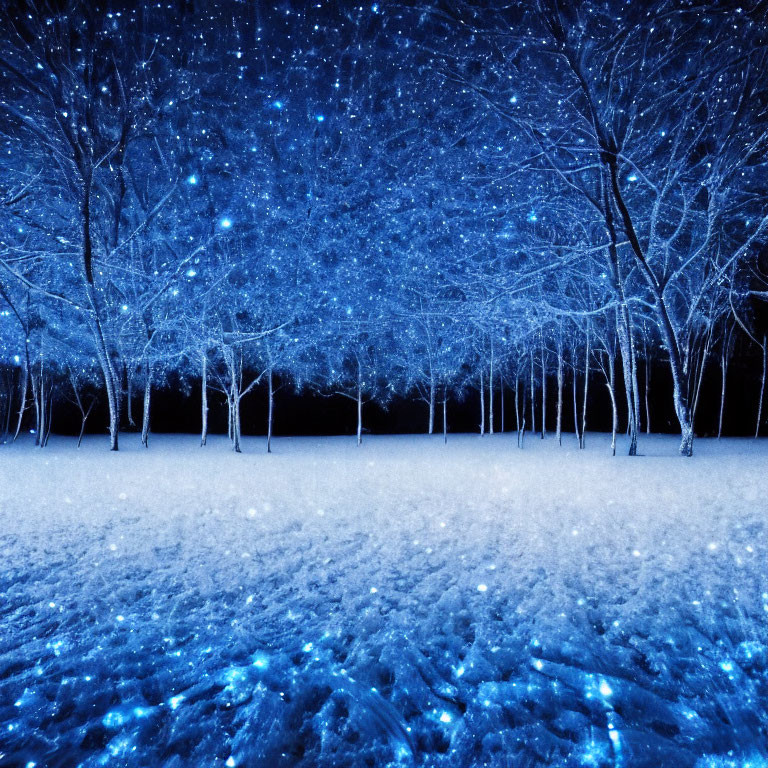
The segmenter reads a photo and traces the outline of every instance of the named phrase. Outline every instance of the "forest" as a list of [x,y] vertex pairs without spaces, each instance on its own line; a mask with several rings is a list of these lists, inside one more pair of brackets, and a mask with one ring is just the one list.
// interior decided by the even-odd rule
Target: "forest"
[[[58,408],[78,412],[83,431],[108,427],[110,448],[117,451],[119,429],[135,427],[147,445],[154,391],[200,392],[194,425],[205,444],[210,398],[226,403],[229,437],[240,451],[241,403],[256,388],[267,393],[269,409],[261,427],[271,435],[275,388],[351,399],[360,441],[368,401],[385,406],[395,397],[424,401],[423,431],[446,430],[450,403],[472,396],[481,433],[498,429],[499,398],[518,433],[588,429],[598,389],[615,433],[627,432],[630,455],[637,452],[638,433],[653,428],[655,407],[673,412],[682,455],[691,455],[702,386],[719,392],[710,430],[722,434],[729,366],[736,360],[755,386],[736,388],[758,435],[762,425],[766,369],[767,93],[766,5],[659,0],[644,3],[524,1],[503,5],[465,0],[433,4],[266,3],[210,0],[151,3],[15,0],[2,6],[0,76],[0,429],[8,442],[28,430],[45,446]],[[91,413],[108,415],[108,424],[86,424]]]

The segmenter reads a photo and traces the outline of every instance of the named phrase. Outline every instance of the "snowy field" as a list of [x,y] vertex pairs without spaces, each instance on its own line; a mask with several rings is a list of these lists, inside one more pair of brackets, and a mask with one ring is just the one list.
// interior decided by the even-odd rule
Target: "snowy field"
[[106,438],[89,438],[78,452],[72,439],[55,437],[44,451],[20,444],[0,447],[0,766],[380,766],[539,766],[758,767],[768,765],[768,440],[696,441],[694,459],[679,458],[674,437],[642,438],[640,458],[610,457],[605,436],[589,435],[584,453],[567,434],[563,448],[529,437],[520,452],[512,435],[450,437],[370,437],[357,449],[353,438],[280,438],[268,457],[260,439],[246,438],[242,456],[231,453],[224,438],[199,449],[195,436],[153,437],[146,451],[131,434],[118,455],[108,453]]

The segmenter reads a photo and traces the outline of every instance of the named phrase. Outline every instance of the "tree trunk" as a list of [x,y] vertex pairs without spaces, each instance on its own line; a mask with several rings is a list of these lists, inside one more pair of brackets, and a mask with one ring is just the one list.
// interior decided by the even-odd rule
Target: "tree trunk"
[[585,372],[584,391],[582,407],[582,420],[581,427],[580,448],[585,449],[585,437],[587,421],[587,412],[588,392],[590,365],[590,341],[589,328],[587,328],[586,338],[585,361]]
[[206,445],[207,441],[208,425],[208,405],[207,382],[207,355],[202,352],[201,357],[202,371],[201,394],[201,447]]
[[[110,451],[118,451],[119,405],[119,398],[114,371],[101,325],[97,317],[91,319],[91,327],[96,343],[97,359],[101,368],[108,400],[110,445]],[[95,296],[91,303],[95,306]],[[89,293],[93,293],[92,286]]]
[[432,435],[434,431],[435,411],[436,388],[434,378],[431,374],[429,384],[429,406],[428,429],[428,434]]
[[10,428],[13,405],[14,381],[15,377],[13,369],[10,369],[8,376],[8,383],[6,405],[4,416],[3,439],[5,443],[10,433]]
[[44,411],[43,437],[41,447],[46,447],[49,440],[52,428],[53,410],[54,406],[53,391],[53,385],[52,383],[46,400],[47,404],[47,417]]
[[668,355],[673,381],[673,400],[675,411],[681,428],[681,440],[679,451],[683,456],[691,457],[693,452],[693,426],[689,403],[689,394],[678,341],[667,307],[663,289],[648,265],[638,238],[631,215],[621,192],[619,181],[618,159],[614,153],[605,153],[605,159],[608,163],[614,200],[621,215],[627,237],[637,264],[654,298],[654,308],[657,320]]
[[78,450],[81,446],[86,426],[87,415],[83,412],[81,415],[81,425],[78,437],[77,446]]
[[717,438],[721,439],[723,423],[726,392],[727,377],[728,357],[727,342],[723,348],[721,355],[721,392]]
[[447,424],[447,385],[444,385],[443,390],[442,408],[443,414],[443,428],[444,444],[447,444],[448,425]]
[[562,417],[563,395],[563,358],[562,335],[562,328],[558,337],[557,360],[557,389],[558,387],[557,400],[556,427],[556,437],[558,445],[562,445]]
[[82,440],[84,435],[87,419],[95,403],[96,399],[95,396],[91,401],[91,403],[87,410],[84,407],[80,393],[78,389],[77,380],[70,370],[69,373],[69,378],[75,398],[75,403],[81,415],[81,425],[78,437],[77,448],[81,448]]
[[762,419],[762,411],[766,378],[766,368],[767,364],[766,355],[766,337],[764,334],[762,346],[762,362],[761,383],[755,431],[755,438],[758,438]]
[[229,384],[227,393],[228,413],[228,433],[233,445],[233,451],[241,453],[241,429],[240,416],[241,382],[242,367],[238,368],[238,364],[235,359],[235,354],[233,349],[224,347],[223,354],[228,374]]
[[541,393],[541,440],[545,439],[546,433],[546,397],[547,393],[546,380],[546,359],[545,348],[543,338],[543,334],[540,334],[540,341],[541,363],[542,380]]
[[133,413],[133,380],[135,373],[133,366],[129,366],[126,375],[126,413],[129,426],[135,429],[136,425]]
[[481,366],[480,371],[480,385],[479,389],[480,399],[480,420],[479,429],[481,438],[485,433],[485,394],[483,370]]
[[357,397],[357,445],[360,446],[362,442],[362,430],[363,426],[362,421],[362,383],[360,373],[358,374]]
[[516,369],[515,380],[514,393],[515,415],[515,428],[517,433],[519,434],[520,428],[519,393],[519,374]]
[[612,408],[612,428],[611,445],[612,455],[616,456],[616,438],[618,426],[618,412],[615,388],[615,354],[608,353],[608,371],[607,382]]
[[40,368],[40,378],[32,374],[31,381],[34,407],[35,409],[35,446],[41,446],[42,429],[44,401],[43,363],[41,357]]
[[240,408],[240,399],[239,394],[233,398],[232,411],[232,430],[233,450],[239,454],[241,451],[241,431]]
[[85,291],[90,309],[89,326],[95,342],[96,354],[103,376],[108,399],[109,419],[110,450],[117,451],[120,410],[120,400],[116,377],[101,319],[101,312],[94,281],[93,268],[93,247],[91,231],[90,206],[93,178],[93,168],[87,168],[82,171],[83,187],[83,199],[81,211],[83,232],[82,253],[82,265]]
[[491,346],[490,364],[489,369],[488,387],[489,409],[489,434],[494,434],[494,405],[493,398],[494,364],[493,347]]
[[621,308],[617,309],[616,326],[622,365],[623,380],[627,404],[629,444],[628,455],[633,456],[637,455],[639,422],[639,397],[637,377],[637,358],[634,348],[634,342],[628,308],[625,303]]
[[712,333],[710,329],[706,336],[701,355],[696,377],[694,381],[694,389],[693,402],[691,410],[691,414],[692,424],[695,425],[695,419],[697,411],[703,378],[711,348]]
[[505,430],[505,417],[504,386],[504,381],[503,376],[500,372],[499,379],[500,405],[500,416],[501,420],[500,429],[501,433],[503,434]]
[[271,445],[273,422],[274,400],[273,373],[271,366],[268,372],[268,407],[267,452],[271,454]]
[[86,427],[86,423],[95,402],[95,397],[86,411],[81,405],[79,406],[81,414],[81,424],[80,431],[78,437],[77,448],[81,448],[82,441]]
[[535,396],[534,357],[533,349],[531,349],[530,356],[530,405],[531,427],[532,434],[536,432],[535,409]]
[[27,407],[26,403],[29,385],[29,358],[28,349],[25,344],[24,365],[22,371],[22,377],[20,386],[21,400],[16,428],[13,439],[14,442],[18,437],[21,431],[24,413]]
[[651,368],[649,359],[646,350],[645,363],[645,381],[644,396],[645,404],[646,426],[646,435],[651,433],[650,402],[649,395],[651,379]]
[[580,447],[582,442],[580,433],[578,413],[577,390],[578,385],[577,378],[578,369],[577,368],[575,351],[572,356],[573,370],[573,403],[574,425],[574,432]]
[[141,443],[145,448],[148,448],[148,438],[150,426],[151,388],[152,390],[152,368],[150,363],[146,363],[146,373],[144,390],[142,422]]
[[618,253],[617,236],[613,208],[609,194],[609,185],[601,173],[603,192],[603,211],[606,228],[609,236],[609,247],[607,253],[608,270],[619,305],[616,310],[616,326],[622,365],[624,385],[627,402],[627,431],[630,438],[628,454],[632,456],[637,455],[637,437],[639,417],[639,401],[637,375],[637,366],[629,307],[626,298]]

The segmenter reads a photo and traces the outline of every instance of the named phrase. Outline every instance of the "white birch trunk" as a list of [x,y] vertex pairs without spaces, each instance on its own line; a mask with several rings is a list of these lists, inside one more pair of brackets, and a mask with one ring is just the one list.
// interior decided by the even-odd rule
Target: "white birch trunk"
[[494,370],[494,362],[493,347],[491,347],[491,352],[489,364],[488,392],[489,404],[489,434],[494,435],[494,411],[493,392]]
[[726,393],[727,378],[728,358],[727,344],[726,342],[721,354],[721,391],[717,438],[720,440],[722,433]]
[[27,407],[26,403],[29,385],[29,359],[28,348],[25,347],[24,365],[22,371],[22,379],[20,387],[21,397],[21,401],[18,414],[18,418],[13,441],[17,439],[21,431],[24,413]]
[[267,452],[271,454],[271,444],[273,424],[274,400],[273,372],[271,367],[268,372],[268,407]]
[[485,396],[484,379],[482,367],[480,369],[480,385],[479,389],[480,397],[480,420],[479,429],[481,438],[485,433]]
[[444,385],[443,390],[442,408],[443,414],[443,430],[444,444],[447,444],[448,425],[447,424],[447,385]]
[[520,430],[520,423],[519,400],[519,376],[516,370],[514,392],[515,414],[515,429],[518,434]]
[[435,408],[436,390],[434,377],[431,374],[429,384],[429,407],[428,430],[428,434],[432,435],[434,431],[435,413]]
[[134,375],[133,366],[129,366],[126,376],[127,380],[126,391],[126,399],[127,419],[130,427],[134,427],[136,426],[133,414],[132,398],[133,388],[133,379]]
[[572,356],[573,370],[573,385],[572,389],[573,399],[574,429],[575,435],[580,447],[581,447],[581,437],[580,433],[578,412],[577,391],[578,386],[577,377],[578,372],[575,351]]
[[558,390],[557,401],[556,426],[556,437],[558,445],[562,445],[562,417],[563,395],[563,358],[562,337],[561,332],[558,338],[557,361],[557,386]]
[[541,367],[541,440],[545,439],[546,433],[546,397],[547,393],[546,380],[546,360],[545,347],[543,339],[543,334],[540,335]]
[[201,357],[202,380],[201,385],[201,447],[205,446],[207,442],[208,426],[208,395],[207,372],[207,355],[202,352]]
[[618,426],[618,412],[615,388],[615,356],[612,354],[608,354],[608,371],[607,384],[611,401],[612,411],[612,428],[611,445],[612,455],[616,456],[616,438]]
[[585,372],[584,391],[582,407],[582,418],[581,429],[580,448],[585,449],[585,436],[587,421],[587,410],[588,394],[590,363],[590,340],[589,329],[587,329],[586,338],[585,363]]
[[650,393],[651,373],[650,362],[646,353],[645,362],[645,379],[644,398],[645,402],[646,428],[646,434],[651,434],[651,429],[650,404],[649,391]]
[[535,412],[536,408],[535,397],[534,356],[533,349],[531,349],[530,356],[530,406],[531,428],[532,433],[536,433],[536,427]]
[[147,363],[146,368],[145,384],[144,388],[142,420],[141,445],[148,449],[148,438],[150,426],[151,393],[152,387],[152,369],[151,364]]
[[758,437],[762,419],[762,412],[766,378],[766,367],[768,363],[766,356],[766,337],[764,334],[762,346],[762,362],[761,383],[755,431],[755,438]]
[[499,378],[500,408],[500,432],[503,434],[505,430],[505,422],[504,381],[503,376],[500,371]]
[[358,367],[357,401],[357,445],[360,446],[362,442],[362,380],[360,368]]

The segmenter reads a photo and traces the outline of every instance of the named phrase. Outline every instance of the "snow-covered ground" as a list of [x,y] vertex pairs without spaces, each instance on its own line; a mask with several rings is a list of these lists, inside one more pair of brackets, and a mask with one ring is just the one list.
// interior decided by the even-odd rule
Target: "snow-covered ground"
[[0,766],[379,766],[637,766],[681,768],[768,766],[768,440],[696,441],[694,459],[679,458],[674,437],[643,438],[643,458],[611,457],[604,436],[589,435],[587,450],[579,453],[570,434],[562,446],[529,437],[522,452],[511,435],[450,437],[370,437],[357,449],[352,438],[280,438],[268,457],[261,440],[245,439],[244,455],[234,455],[221,438],[200,449],[194,436],[153,437],[148,451],[126,435],[119,454],[108,453],[106,439],[89,438],[78,452],[72,439],[54,438],[44,451],[20,444],[0,447]]

